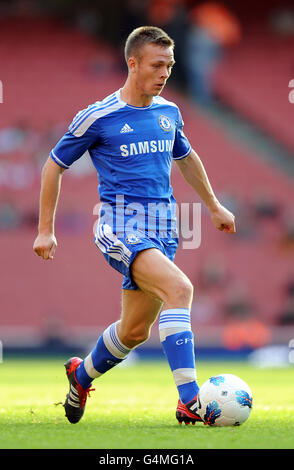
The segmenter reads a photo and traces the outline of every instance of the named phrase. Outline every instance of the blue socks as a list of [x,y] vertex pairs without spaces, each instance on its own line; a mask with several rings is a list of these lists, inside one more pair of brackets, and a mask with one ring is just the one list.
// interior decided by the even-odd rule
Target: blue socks
[[[185,404],[194,399],[199,390],[196,380],[194,344],[194,337],[191,329],[190,310],[186,308],[178,308],[176,309],[169,309],[161,312],[159,322],[159,328],[160,338],[164,352],[166,356],[176,384],[181,402]],[[131,350],[122,344],[118,337],[116,329],[117,322],[109,326],[99,338],[94,348],[78,367],[76,371],[76,378],[83,388],[88,388],[94,379],[100,376],[124,360]]]
[[116,322],[108,327],[99,338],[96,345],[89,355],[88,355],[78,367],[76,371],[76,378],[77,380],[83,388],[88,388],[94,379],[100,376],[122,361],[128,354],[131,350],[123,345],[119,339],[116,330]]
[[196,380],[195,358],[194,347],[194,336],[191,330],[190,310],[186,308],[178,308],[176,309],[169,309],[161,312],[159,322],[159,328],[160,338],[164,352],[166,356],[174,378],[175,383],[177,387],[181,401],[185,404],[192,400],[197,394],[199,390]]

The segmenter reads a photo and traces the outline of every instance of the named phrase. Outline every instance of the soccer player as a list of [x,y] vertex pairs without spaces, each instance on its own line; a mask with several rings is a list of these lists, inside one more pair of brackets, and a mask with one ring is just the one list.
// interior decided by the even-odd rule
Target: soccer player
[[78,113],[73,120],[66,133],[51,152],[42,170],[38,235],[34,243],[34,251],[45,260],[53,259],[57,245],[54,229],[54,223],[63,172],[88,150],[99,177],[99,193],[102,204],[94,241],[108,263],[123,275],[122,290],[122,309],[120,317],[116,322],[107,327],[98,339],[94,349],[83,359],[76,357],[69,359],[65,365],[69,386],[64,405],[66,417],[72,423],[77,423],[83,416],[88,395],[94,379],[102,375],[126,358],[130,351],[147,340],[152,326],[159,314],[159,333],[162,346],[172,372],[179,396],[176,412],[177,421],[194,424],[201,420],[197,412],[197,397],[199,389],[196,374],[193,335],[191,328],[190,312],[193,293],[193,286],[189,279],[173,262],[178,244],[178,235],[174,230],[175,214],[174,210],[175,202],[170,181],[172,161],[175,160],[183,176],[200,197],[209,210],[212,222],[217,229],[230,233],[235,233],[234,215],[221,205],[214,193],[200,158],[192,148],[183,131],[183,122],[178,106],[159,96],[164,87],[174,64],[174,41],[159,27],[145,26],[136,28],[128,37],[125,46],[125,56],[128,68],[128,75],[122,88]]

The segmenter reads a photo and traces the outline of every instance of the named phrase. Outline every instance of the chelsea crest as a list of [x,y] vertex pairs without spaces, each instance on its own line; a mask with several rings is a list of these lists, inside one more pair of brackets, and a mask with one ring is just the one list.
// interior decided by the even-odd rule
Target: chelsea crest
[[161,128],[165,131],[171,131],[172,127],[170,119],[167,116],[161,115],[159,117],[159,124]]

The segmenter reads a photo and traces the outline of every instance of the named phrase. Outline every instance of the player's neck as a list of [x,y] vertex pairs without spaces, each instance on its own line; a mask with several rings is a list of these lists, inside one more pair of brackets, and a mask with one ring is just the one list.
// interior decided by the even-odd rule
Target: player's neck
[[153,96],[147,95],[143,93],[138,89],[137,89],[136,85],[132,84],[127,80],[124,85],[121,89],[121,99],[128,104],[132,106],[140,107],[144,107],[149,106],[152,102]]

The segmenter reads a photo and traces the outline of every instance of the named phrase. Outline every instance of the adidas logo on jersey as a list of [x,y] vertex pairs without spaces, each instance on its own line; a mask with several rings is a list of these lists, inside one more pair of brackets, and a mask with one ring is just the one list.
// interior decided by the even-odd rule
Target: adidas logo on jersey
[[122,128],[120,132],[120,133],[124,133],[131,132],[134,130],[126,123]]

